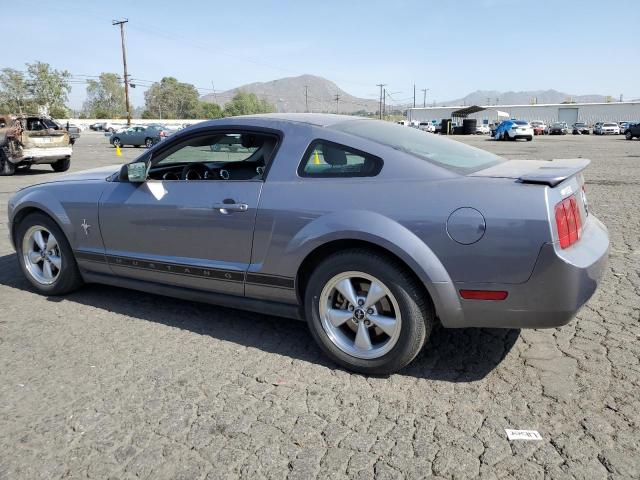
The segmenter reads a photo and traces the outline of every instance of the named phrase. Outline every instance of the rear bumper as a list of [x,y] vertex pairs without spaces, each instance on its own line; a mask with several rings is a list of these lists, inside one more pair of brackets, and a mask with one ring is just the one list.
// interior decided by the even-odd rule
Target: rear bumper
[[37,164],[46,163],[52,163],[58,160],[72,156],[72,147],[68,146],[68,147],[35,148],[25,148],[22,152],[22,156],[18,161]]
[[598,219],[590,215],[585,225],[581,239],[574,245],[564,250],[553,244],[544,244],[541,249],[534,269],[528,281],[520,284],[470,283],[456,282],[456,289],[503,290],[508,292],[508,297],[502,301],[474,300],[460,300],[462,312],[456,325],[443,325],[447,327],[535,328],[550,328],[565,325],[572,319],[581,306],[589,300],[597,288],[608,261],[609,238],[607,229]]

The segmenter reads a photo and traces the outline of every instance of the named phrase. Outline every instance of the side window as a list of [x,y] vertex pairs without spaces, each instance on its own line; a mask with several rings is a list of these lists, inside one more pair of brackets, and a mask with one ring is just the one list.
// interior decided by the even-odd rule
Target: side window
[[381,158],[346,146],[323,140],[316,140],[308,148],[298,169],[298,174],[303,177],[318,177],[322,178],[341,177],[365,177],[378,175],[384,163]]
[[154,158],[149,173],[150,179],[180,180],[262,180],[267,166],[271,160],[278,143],[278,138],[273,134],[250,133],[235,133],[213,132],[200,134],[175,143],[169,143]]
[[189,162],[209,163],[213,162],[220,163],[244,161],[248,159],[258,150],[259,146],[257,141],[251,142],[242,138],[247,135],[232,133],[234,134],[219,134],[197,137],[181,145],[179,149],[169,154],[158,163],[159,165],[191,163]]

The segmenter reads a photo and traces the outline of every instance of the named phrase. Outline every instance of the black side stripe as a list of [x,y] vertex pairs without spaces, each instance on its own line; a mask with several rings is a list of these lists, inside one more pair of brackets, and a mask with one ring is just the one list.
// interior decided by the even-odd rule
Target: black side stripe
[[106,255],[99,253],[83,251],[75,251],[76,260],[107,264],[115,266],[180,275],[231,282],[245,282],[249,284],[286,289],[294,289],[294,278],[256,273],[246,273],[233,270],[210,268],[197,267],[189,265],[155,261],[120,256]]
[[294,279],[287,277],[273,275],[254,273],[248,272],[246,275],[246,282],[252,284],[269,286],[288,289],[294,289]]

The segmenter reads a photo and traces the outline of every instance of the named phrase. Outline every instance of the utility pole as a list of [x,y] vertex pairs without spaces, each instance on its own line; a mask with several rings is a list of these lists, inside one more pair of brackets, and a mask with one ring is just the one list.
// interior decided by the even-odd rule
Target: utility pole
[[215,88],[213,80],[211,81],[212,89],[212,94],[214,102],[215,103],[217,103],[216,94]]
[[339,103],[340,97],[339,93],[336,93],[335,97],[336,105],[336,114],[340,113],[339,112]]
[[417,107],[416,106],[416,87],[414,82],[413,87],[413,108]]
[[306,112],[309,112],[308,99],[308,85],[306,85],[304,86],[305,92],[305,102]]
[[129,81],[127,69],[126,54],[125,44],[124,29],[124,24],[129,22],[127,18],[123,20],[113,20],[112,23],[113,26],[117,25],[120,27],[121,39],[122,52],[124,72],[125,101],[126,105],[127,117],[127,125],[130,126],[131,124],[131,117],[129,97]]
[[423,108],[426,108],[426,92],[430,89],[422,89],[423,95]]
[[381,120],[383,116],[382,112],[383,108],[383,87],[387,85],[385,84],[378,84],[376,85],[380,87],[379,107],[379,117]]
[[387,88],[383,89],[383,93],[382,110],[382,114],[383,118],[385,116],[386,106],[386,89]]

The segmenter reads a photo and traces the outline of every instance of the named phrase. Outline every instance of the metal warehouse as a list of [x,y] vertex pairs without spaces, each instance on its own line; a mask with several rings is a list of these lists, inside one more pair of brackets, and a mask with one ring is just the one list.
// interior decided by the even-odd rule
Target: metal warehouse
[[[551,104],[480,106],[485,110],[475,113],[469,114],[467,118],[477,118],[478,124],[495,122],[501,120],[505,117],[531,121],[543,121],[548,123],[558,121],[566,122],[570,125],[577,122],[583,122],[589,124],[601,121],[609,121],[613,122],[626,121],[640,122],[640,101],[632,102]],[[407,112],[407,120],[411,122],[435,122],[440,123],[441,119],[452,118],[452,112],[469,107],[461,106],[444,107],[409,108]]]

